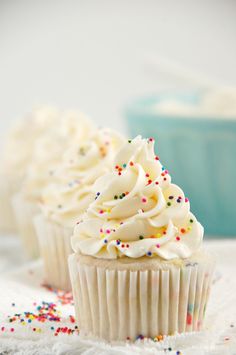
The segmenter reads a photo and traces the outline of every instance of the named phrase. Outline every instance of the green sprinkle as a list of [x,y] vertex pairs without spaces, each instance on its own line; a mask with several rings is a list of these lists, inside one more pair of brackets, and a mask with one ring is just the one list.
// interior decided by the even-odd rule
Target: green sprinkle
[[193,219],[190,219],[190,223],[193,223]]
[[141,234],[139,237],[140,240],[144,239],[144,238]]
[[132,141],[133,140],[128,140],[128,143],[131,143]]
[[116,195],[115,194],[114,199],[118,199],[118,196]]
[[123,167],[126,168],[127,164],[126,165],[124,162]]
[[167,202],[167,206],[171,206],[171,203],[169,202]]

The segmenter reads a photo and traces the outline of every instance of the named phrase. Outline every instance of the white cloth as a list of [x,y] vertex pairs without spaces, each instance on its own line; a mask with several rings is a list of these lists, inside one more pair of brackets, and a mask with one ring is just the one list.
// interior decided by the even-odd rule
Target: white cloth
[[[41,286],[43,282],[42,267],[41,261],[23,263],[18,238],[0,236],[0,242],[0,354],[32,355],[71,354],[97,355],[146,354],[163,354],[176,355],[177,351],[182,355],[216,355],[220,354],[229,355],[236,354],[236,240],[215,240],[204,242],[208,249],[217,254],[217,266],[206,318],[206,331],[199,333],[184,334],[166,338],[163,342],[154,342],[149,340],[138,341],[134,344],[107,344],[91,339],[83,339],[75,333],[71,335],[61,333],[56,337],[50,327],[68,327],[72,328],[76,325],[70,322],[69,316],[74,314],[73,305],[61,305],[57,295]],[[47,321],[43,323],[35,320],[23,326],[19,321],[10,323],[8,316],[12,317],[16,313],[22,313],[26,311],[35,312],[36,307],[43,301],[55,302],[56,306],[61,312],[62,321],[58,323]],[[32,327],[41,328],[41,333],[33,332]],[[9,328],[15,328],[12,333]]]

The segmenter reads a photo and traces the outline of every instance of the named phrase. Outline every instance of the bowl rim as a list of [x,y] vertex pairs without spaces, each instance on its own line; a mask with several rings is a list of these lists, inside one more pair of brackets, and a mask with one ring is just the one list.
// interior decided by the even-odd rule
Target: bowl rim
[[125,116],[128,120],[137,119],[143,119],[144,114],[146,118],[164,119],[170,121],[182,121],[186,123],[195,123],[199,122],[204,123],[218,124],[222,125],[222,123],[232,125],[236,125],[236,115],[231,117],[224,116],[200,115],[191,115],[191,122],[188,115],[159,113],[158,111],[151,110],[150,107],[151,106],[159,101],[159,102],[165,97],[173,97],[181,98],[188,102],[199,102],[205,90],[199,91],[192,91],[188,92],[182,91],[178,92],[174,91],[163,91],[159,93],[137,97],[131,100],[125,105],[124,110]]

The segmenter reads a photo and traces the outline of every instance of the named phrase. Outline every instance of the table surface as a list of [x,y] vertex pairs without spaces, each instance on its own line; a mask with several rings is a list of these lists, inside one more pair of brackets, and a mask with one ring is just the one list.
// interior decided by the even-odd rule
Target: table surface
[[78,335],[74,318],[73,300],[71,294],[49,289],[43,286],[42,260],[27,262],[24,258],[18,238],[13,236],[0,236],[0,353],[23,355],[34,354],[46,355],[53,354],[105,354],[170,354],[193,355],[209,354],[214,355],[222,354],[227,355],[236,355],[236,280],[235,276],[236,268],[236,240],[211,240],[205,242],[205,247],[217,255],[217,265],[208,308],[206,322],[206,330],[202,332],[185,334],[167,337],[162,342],[155,342],[149,339],[139,340],[133,344],[128,343],[122,344],[108,344],[92,339],[85,339]]

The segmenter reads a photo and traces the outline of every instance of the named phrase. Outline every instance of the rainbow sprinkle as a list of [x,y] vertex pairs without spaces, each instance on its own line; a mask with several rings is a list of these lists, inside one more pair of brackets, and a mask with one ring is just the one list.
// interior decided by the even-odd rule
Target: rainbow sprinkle
[[49,291],[53,293],[57,296],[57,299],[60,304],[65,305],[69,304],[70,305],[74,305],[72,293],[67,291],[62,291],[64,290],[57,289],[45,284],[41,285]]
[[[34,322],[44,323],[48,323],[57,324],[63,321],[67,321],[71,324],[75,324],[75,320],[74,315],[69,315],[67,319],[61,319],[61,312],[57,308],[56,304],[52,302],[47,302],[43,301],[37,305],[34,301],[33,305],[36,307],[34,311],[25,311],[21,313],[16,313],[12,316],[8,316],[8,320],[11,324],[10,328],[3,326],[0,328],[2,332],[14,332],[15,328],[12,325],[12,323],[17,323],[23,326],[28,325],[30,330],[36,333],[40,333],[44,331],[41,327],[34,325]],[[62,327],[51,325],[49,329],[54,332],[54,336],[58,336],[59,333],[64,333],[70,335],[75,333],[78,334],[79,332],[78,327],[75,325],[71,327],[66,326]],[[16,306],[12,304],[12,307]]]

